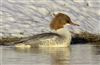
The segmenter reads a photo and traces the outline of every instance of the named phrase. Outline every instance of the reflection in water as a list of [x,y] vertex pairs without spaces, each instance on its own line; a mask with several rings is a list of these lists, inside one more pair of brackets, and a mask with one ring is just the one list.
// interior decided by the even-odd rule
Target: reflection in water
[[56,48],[52,47],[54,48],[41,48],[27,49],[16,49],[16,51],[21,52],[29,52],[36,53],[40,53],[48,55],[50,55],[52,59],[51,65],[69,65],[70,55],[70,48],[69,47],[67,48]]
[[100,65],[100,42],[95,42],[97,43],[93,43],[92,46],[92,54],[95,54],[91,57],[95,58],[92,60],[97,61],[93,63],[96,64]]
[[93,49],[92,49],[94,53],[94,54],[99,55],[100,55],[100,42],[95,42],[97,43],[93,43],[92,47],[93,45]]
[[42,49],[43,51],[46,50],[44,51],[49,52],[50,56],[51,55],[53,63],[52,61],[52,65],[69,65],[70,55],[70,49],[68,48],[50,48],[49,51],[45,49]]
[[[97,49],[93,46],[95,45],[91,45],[94,43],[89,43],[91,44],[83,44],[79,45],[81,44],[73,45],[72,44],[71,50],[71,54],[70,59],[71,57],[70,65],[100,65],[100,55],[96,55],[95,52],[97,52]],[[95,42],[94,44],[96,44]],[[99,42],[99,44],[100,44],[100,43]],[[94,49],[95,49],[95,50],[94,51]]]
[[[0,61],[2,61],[2,64],[0,64],[1,65],[100,65],[100,43],[94,43],[90,44],[82,44],[70,45],[72,46],[69,48],[39,48],[27,49],[23,49],[8,47],[0,47],[0,51],[1,49],[0,54],[1,54],[0,57]],[[70,49],[71,48],[71,51]]]

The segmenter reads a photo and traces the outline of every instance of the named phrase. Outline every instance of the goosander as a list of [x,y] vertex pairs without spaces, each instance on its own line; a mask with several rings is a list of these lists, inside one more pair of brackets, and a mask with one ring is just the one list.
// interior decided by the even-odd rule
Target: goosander
[[59,14],[53,15],[55,16],[51,22],[50,25],[51,30],[54,30],[52,32],[48,33],[44,33],[36,35],[35,35],[31,37],[26,40],[25,40],[22,42],[15,45],[17,47],[30,47],[28,48],[33,47],[68,47],[70,45],[71,39],[72,35],[71,37],[71,32],[66,28],[64,28],[64,26],[73,25],[79,26],[79,25],[72,22],[70,18],[70,17],[65,14],[61,13],[57,13]]

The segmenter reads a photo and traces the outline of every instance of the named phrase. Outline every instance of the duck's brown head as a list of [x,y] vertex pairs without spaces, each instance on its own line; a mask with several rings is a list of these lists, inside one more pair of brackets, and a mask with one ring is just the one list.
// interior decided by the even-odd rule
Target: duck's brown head
[[55,16],[51,22],[50,25],[51,29],[53,29],[55,30],[65,27],[63,26],[67,24],[70,25],[68,24],[72,25],[79,26],[79,25],[72,22],[70,18],[70,17],[65,14],[61,13],[57,13],[59,14],[53,15]]

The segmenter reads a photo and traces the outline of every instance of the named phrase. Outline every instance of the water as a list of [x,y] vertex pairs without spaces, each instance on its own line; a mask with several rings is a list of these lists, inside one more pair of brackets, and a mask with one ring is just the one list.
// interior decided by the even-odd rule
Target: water
[[0,49],[0,63],[1,61],[0,65],[100,65],[100,45],[97,43],[98,44],[94,43],[92,44],[81,44],[71,45],[71,47],[67,48],[41,48],[25,49],[20,49],[16,48],[8,47],[1,46]]

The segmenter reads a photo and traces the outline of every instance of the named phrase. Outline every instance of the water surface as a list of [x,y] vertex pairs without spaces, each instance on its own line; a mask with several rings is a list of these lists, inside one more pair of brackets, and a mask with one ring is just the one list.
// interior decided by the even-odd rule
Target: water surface
[[6,47],[2,46],[0,48],[0,59],[1,65],[100,65],[100,45],[95,43],[91,44],[81,44],[71,45],[71,47],[67,48],[42,48],[26,49],[18,49],[10,47]]

